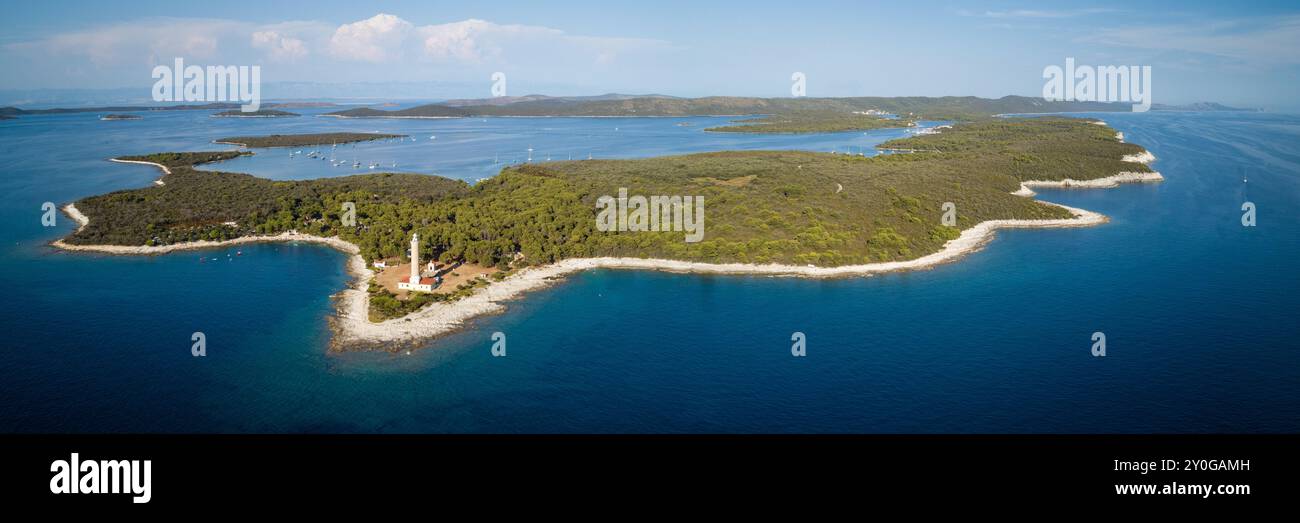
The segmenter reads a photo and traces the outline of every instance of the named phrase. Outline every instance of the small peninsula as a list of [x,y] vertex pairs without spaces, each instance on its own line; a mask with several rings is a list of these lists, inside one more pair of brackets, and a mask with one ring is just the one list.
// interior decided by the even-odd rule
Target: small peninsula
[[[298,181],[274,181],[238,173],[195,170],[194,165],[232,158],[248,152],[168,153],[118,159],[156,164],[166,173],[159,185],[84,198],[64,208],[82,227],[55,245],[65,249],[142,255],[257,241],[315,241],[355,255],[348,265],[357,283],[343,294],[334,338],[336,348],[395,347],[444,333],[475,316],[500,310],[498,301],[550,283],[568,272],[603,267],[835,277],[928,267],[978,248],[999,227],[1080,227],[1106,221],[1100,214],[1034,200],[1028,186],[1101,186],[1161,179],[1145,164],[1151,157],[1141,146],[1121,141],[1114,130],[1095,120],[1055,117],[965,121],[941,132],[890,141],[880,147],[914,152],[870,157],[795,151],[730,151],[626,160],[576,160],[512,166],[476,184],[429,175],[382,173]],[[707,202],[704,241],[684,242],[681,232],[635,233],[598,230],[598,199],[622,192],[644,195],[698,195]],[[419,260],[452,282],[432,293],[403,293],[395,286],[416,234]],[[332,143],[340,133],[223,138],[254,147]],[[951,227],[939,220],[949,202],[957,211]],[[356,206],[355,224],[344,225],[345,202]],[[353,140],[396,136],[362,134]]]

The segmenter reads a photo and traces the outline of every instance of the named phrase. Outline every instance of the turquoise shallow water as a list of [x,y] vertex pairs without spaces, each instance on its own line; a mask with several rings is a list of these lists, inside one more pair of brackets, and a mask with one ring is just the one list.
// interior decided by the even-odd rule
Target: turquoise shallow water
[[[765,137],[706,134],[700,130],[724,119],[508,119],[471,120],[210,119],[202,112],[175,112],[127,122],[100,122],[92,114],[31,117],[0,123],[4,171],[0,204],[0,271],[10,298],[1,301],[0,430],[15,432],[1288,432],[1300,431],[1299,277],[1294,269],[1300,246],[1300,116],[1247,113],[1106,114],[1101,117],[1156,154],[1165,183],[1104,190],[1040,191],[1042,198],[1107,213],[1110,224],[1088,229],[1004,231],[980,253],[928,271],[829,281],[737,276],[695,276],[623,271],[591,271],[511,304],[507,313],[479,319],[471,327],[410,354],[326,354],[331,295],[346,286],[343,255],[316,245],[241,246],[244,256],[200,264],[198,256],[225,256],[231,249],[153,257],[118,257],[62,253],[43,245],[71,230],[71,223],[40,227],[40,204],[149,184],[157,175],[154,168],[105,162],[109,156],[172,150],[222,149],[213,138],[242,134],[360,130],[410,133],[420,140],[357,145],[359,161],[395,162],[404,170],[475,180],[534,150],[534,157],[633,157],[731,148],[836,150],[877,144],[901,131]],[[273,149],[220,167],[284,180],[354,172]],[[1248,199],[1258,206],[1259,226],[1240,227],[1240,205]],[[490,357],[491,332],[508,334],[508,358]],[[790,334],[807,333],[808,357],[790,357]],[[208,357],[190,357],[190,333],[207,334]],[[1090,335],[1106,332],[1108,357],[1090,357]]]

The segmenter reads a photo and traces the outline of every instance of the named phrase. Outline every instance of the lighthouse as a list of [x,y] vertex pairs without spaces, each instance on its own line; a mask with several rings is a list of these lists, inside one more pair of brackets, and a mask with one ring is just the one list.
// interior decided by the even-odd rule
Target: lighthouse
[[414,233],[410,245],[410,276],[409,283],[413,285],[418,285],[420,282],[419,255],[419,240],[418,233]]
[[408,281],[398,281],[398,288],[403,290],[425,292],[432,292],[435,283],[430,279],[422,279],[420,275],[419,254],[419,240],[418,233],[414,233],[410,245],[410,275]]

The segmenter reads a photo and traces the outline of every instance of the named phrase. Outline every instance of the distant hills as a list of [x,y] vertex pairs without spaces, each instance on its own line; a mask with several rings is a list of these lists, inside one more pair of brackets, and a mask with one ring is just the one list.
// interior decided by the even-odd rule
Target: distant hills
[[1152,104],[1152,110],[1161,111],[1250,111],[1254,112],[1260,110],[1252,108],[1236,108],[1212,102],[1199,102],[1190,104],[1180,105]]
[[[57,108],[39,109],[22,109],[15,107],[0,107],[0,119],[12,119],[16,117],[27,115],[84,113],[92,112],[99,113],[117,113],[151,111],[208,110],[216,110],[239,111],[241,104],[233,102],[219,102],[215,103],[160,106],[112,106]],[[263,103],[261,112],[266,112],[273,108],[333,107],[335,103],[319,102],[282,102],[278,103]]]
[[506,96],[472,99],[457,99],[449,100],[439,103],[442,105],[456,107],[493,106],[508,105],[521,102],[534,102],[547,101],[559,103],[572,102],[615,101],[642,98],[682,99],[677,97],[656,94],[638,95],[630,95],[614,93],[590,96],[552,96],[536,94],[515,97]]
[[[523,96],[449,100],[392,111],[362,107],[327,113],[326,116],[362,118],[410,118],[508,116],[727,116],[767,114],[881,112],[926,119],[949,120],[965,120],[1002,114],[1077,112],[1128,112],[1132,105],[1128,103],[1046,101],[1038,97],[1010,96],[994,99],[971,97],[910,97],[772,98],[720,96],[687,98],[656,94],[635,95],[610,93],[596,96],[553,96],[533,94]],[[232,112],[240,108],[237,102],[163,106],[117,106],[38,109],[0,107],[0,120],[29,115],[97,112],[101,113],[122,112],[192,110],[215,110]],[[1182,105],[1153,104],[1152,111],[1256,111],[1210,102]],[[324,102],[282,102],[261,104],[265,110],[305,107],[332,107],[338,104]]]
[[[994,99],[971,97],[878,97],[800,98],[717,97],[683,98],[660,95],[633,95],[608,94],[588,97],[554,97],[542,95],[455,100],[390,111],[362,108],[333,112],[326,116],[369,118],[410,118],[508,116],[695,116],[781,114],[820,112],[846,113],[876,111],[927,119],[964,120],[1001,114],[1034,113],[1131,111],[1131,104],[1123,103],[1048,101],[1036,97],[1010,96]],[[1217,104],[1196,104],[1197,110],[1236,110]]]

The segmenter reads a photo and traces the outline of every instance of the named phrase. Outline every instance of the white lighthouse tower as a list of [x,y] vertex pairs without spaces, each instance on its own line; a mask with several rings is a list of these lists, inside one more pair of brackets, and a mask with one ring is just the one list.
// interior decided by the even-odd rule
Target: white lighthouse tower
[[405,282],[398,282],[398,288],[405,290],[425,292],[432,292],[432,282],[428,283],[423,282],[420,276],[419,253],[419,242],[418,233],[414,233],[411,241],[410,262],[410,273],[409,280]]
[[419,256],[419,242],[418,233],[414,233],[410,245],[410,277],[409,282],[412,284],[420,284]]

